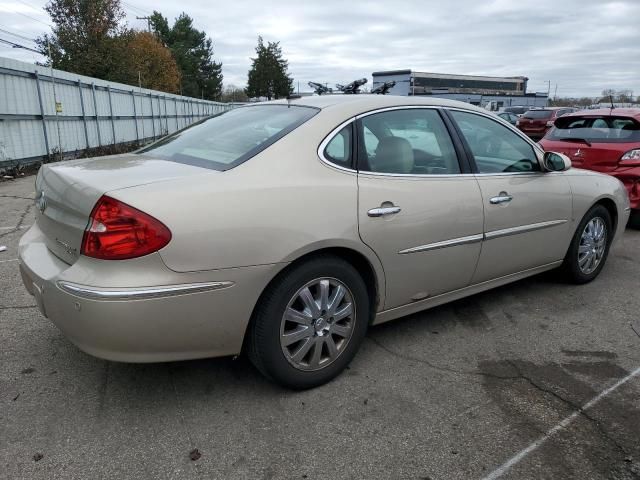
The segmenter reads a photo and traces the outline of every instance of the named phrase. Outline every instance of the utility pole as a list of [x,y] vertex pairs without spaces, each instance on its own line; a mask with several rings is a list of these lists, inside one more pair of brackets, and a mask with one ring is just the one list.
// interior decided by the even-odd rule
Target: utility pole
[[151,33],[151,17],[147,16],[141,17],[136,16],[135,18],[139,20],[147,20],[148,28],[148,32]]
[[557,93],[558,85],[556,82],[555,86],[554,95],[554,100],[558,99],[557,98]]
[[63,153],[61,143],[61,134],[59,120],[58,118],[59,110],[61,110],[61,106],[58,102],[56,90],[55,78],[53,68],[53,59],[52,59],[50,42],[47,40],[47,46],[49,55],[50,63],[50,75],[52,83],[53,95],[54,99],[55,115],[57,131],[58,141],[58,154],[60,155],[59,160],[63,160]]

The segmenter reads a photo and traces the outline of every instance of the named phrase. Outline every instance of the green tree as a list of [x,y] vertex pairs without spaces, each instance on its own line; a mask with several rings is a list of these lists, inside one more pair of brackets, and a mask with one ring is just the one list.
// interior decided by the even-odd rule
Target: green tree
[[171,28],[168,21],[161,13],[154,11],[150,21],[153,29],[163,44],[170,49],[175,59],[181,74],[181,93],[185,95],[213,100],[219,99],[222,93],[222,74],[221,70],[222,64],[213,60],[213,44],[211,39],[207,37],[205,32],[194,28],[192,18],[183,12],[175,21]]
[[52,0],[44,7],[53,20],[52,35],[45,34],[37,39],[38,48],[48,59],[47,65],[51,65],[55,68],[112,81],[121,57],[126,54],[126,42],[122,42],[126,34],[126,27],[121,23],[125,15],[118,0]]
[[281,48],[278,42],[269,42],[265,47],[262,36],[259,36],[256,51],[257,56],[252,59],[252,66],[248,73],[248,81],[246,91],[249,98],[265,97],[270,100],[274,98],[286,97],[293,92],[293,80],[288,74],[288,61],[283,58]]

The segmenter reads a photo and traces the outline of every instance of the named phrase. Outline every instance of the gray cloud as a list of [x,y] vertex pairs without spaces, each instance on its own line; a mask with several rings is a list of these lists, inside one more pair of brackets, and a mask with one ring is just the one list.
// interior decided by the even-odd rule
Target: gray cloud
[[[216,59],[222,61],[225,84],[244,85],[258,34],[269,40],[280,41],[294,79],[305,91],[308,80],[341,84],[375,71],[402,68],[433,72],[488,75],[524,75],[530,78],[530,90],[545,91],[550,80],[552,93],[557,83],[559,96],[597,96],[604,88],[631,89],[640,96],[640,57],[638,53],[640,0],[603,1],[599,0],[540,0],[532,1],[496,0],[488,1],[378,0],[359,3],[330,0],[265,2],[257,0],[230,2],[188,2],[127,0],[124,6],[129,24],[138,28],[146,27],[134,17],[156,8],[171,20],[184,10],[194,18],[197,27],[206,31],[213,39]],[[41,8],[45,0],[5,0],[0,6],[0,27],[30,37],[40,34],[47,27],[23,15],[47,22],[47,16],[26,4]],[[0,55],[31,61],[38,57],[34,54],[0,46]],[[1,32],[0,38],[11,38]]]

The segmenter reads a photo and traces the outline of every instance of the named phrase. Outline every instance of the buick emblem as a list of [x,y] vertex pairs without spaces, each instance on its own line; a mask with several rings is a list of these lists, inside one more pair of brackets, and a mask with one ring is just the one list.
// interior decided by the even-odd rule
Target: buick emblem
[[45,213],[44,212],[47,206],[47,203],[44,191],[42,191],[38,197],[36,199],[36,204],[38,208],[41,213]]

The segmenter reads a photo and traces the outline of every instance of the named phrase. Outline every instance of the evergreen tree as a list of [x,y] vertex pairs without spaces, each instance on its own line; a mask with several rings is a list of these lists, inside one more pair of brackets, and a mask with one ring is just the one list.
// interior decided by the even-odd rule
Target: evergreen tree
[[176,61],[181,74],[181,90],[183,95],[215,100],[219,99],[222,93],[222,79],[221,64],[213,61],[213,51],[212,40],[206,36],[205,32],[194,28],[192,18],[183,12],[175,21],[171,28],[168,21],[161,13],[155,11],[151,17],[151,26],[163,44],[170,49]]
[[288,61],[283,58],[281,48],[278,42],[269,42],[265,47],[263,38],[259,35],[256,50],[257,57],[252,58],[252,66],[248,73],[248,80],[246,92],[250,98],[265,97],[269,100],[287,96],[293,92],[293,80],[288,74]]
[[112,80],[125,46],[121,40],[127,28],[121,23],[125,15],[118,0],[52,0],[44,7],[53,21],[52,35],[44,35],[37,39],[38,48],[48,59],[48,64],[56,68],[80,74],[108,80]]

